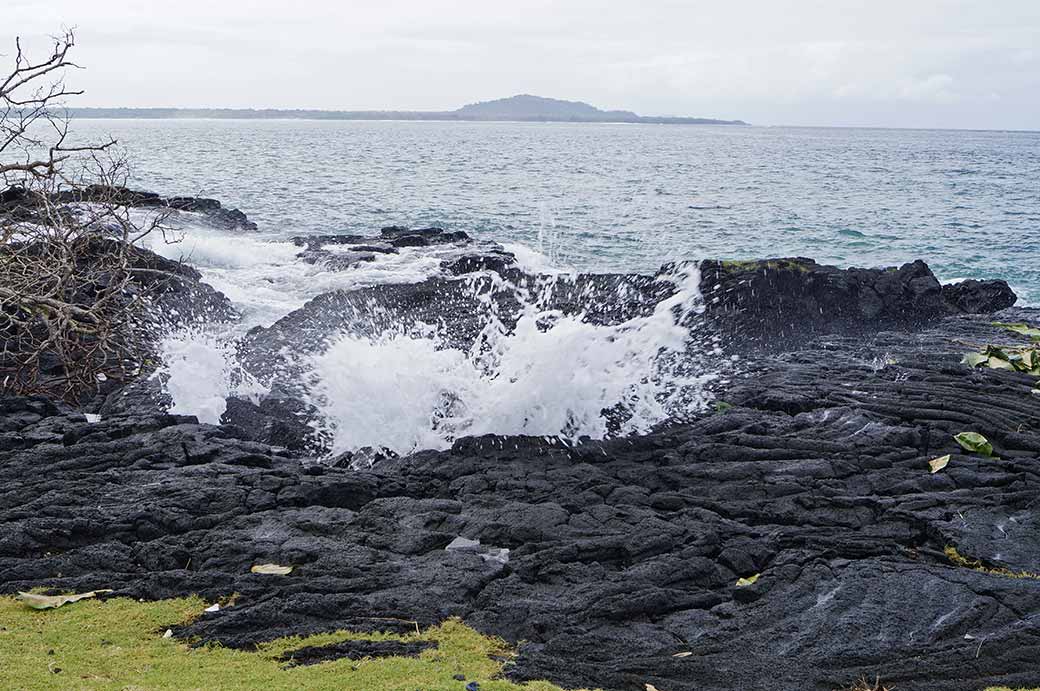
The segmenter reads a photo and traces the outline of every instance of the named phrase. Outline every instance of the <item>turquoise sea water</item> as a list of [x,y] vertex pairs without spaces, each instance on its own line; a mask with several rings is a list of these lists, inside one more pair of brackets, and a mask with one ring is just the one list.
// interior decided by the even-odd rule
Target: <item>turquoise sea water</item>
[[943,281],[970,277],[1007,279],[1027,304],[1040,304],[1040,133],[952,131],[518,123],[483,123],[145,120],[78,120],[75,131],[89,138],[111,133],[126,147],[134,163],[134,185],[167,194],[202,194],[243,209],[272,239],[305,233],[372,232],[385,225],[436,225],[502,241],[521,242],[582,270],[649,271],[675,258],[745,258],[799,255],[838,265],[877,266],[924,258]]

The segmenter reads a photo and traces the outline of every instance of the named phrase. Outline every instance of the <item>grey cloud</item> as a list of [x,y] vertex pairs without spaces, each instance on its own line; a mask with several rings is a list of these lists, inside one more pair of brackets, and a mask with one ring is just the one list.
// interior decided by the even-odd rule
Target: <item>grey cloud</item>
[[312,0],[290,3],[279,0],[180,0],[175,4],[139,0],[2,0],[4,5],[0,44],[9,44],[15,32],[38,37],[65,24],[78,26],[81,46],[78,59],[90,68],[76,82],[89,91],[82,104],[102,105],[439,109],[526,91],[652,114],[677,114],[740,118],[763,124],[788,124],[1040,128],[1040,4],[1032,0],[914,0],[855,0],[746,0],[740,3],[645,0],[641,3],[582,0],[504,3],[469,0]]

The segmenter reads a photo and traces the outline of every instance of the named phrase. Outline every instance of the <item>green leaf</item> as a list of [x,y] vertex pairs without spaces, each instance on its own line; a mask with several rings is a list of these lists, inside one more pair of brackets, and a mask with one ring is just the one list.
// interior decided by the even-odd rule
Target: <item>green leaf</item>
[[951,455],[946,455],[930,460],[929,462],[930,472],[933,474],[946,467],[951,459]]
[[733,408],[733,405],[727,402],[723,401],[716,401],[713,405],[714,410],[719,413],[723,413]]
[[740,578],[736,583],[736,587],[746,587],[754,584],[759,578],[761,574],[755,574],[745,578]]
[[1016,370],[1016,366],[1006,359],[1002,359],[996,356],[990,356],[987,361],[987,366],[992,369],[1002,369],[1014,371]]
[[962,432],[953,437],[961,447],[968,451],[978,453],[983,456],[992,457],[993,453],[993,448],[991,443],[981,434],[974,432]]
[[50,596],[24,592],[19,592],[16,599],[30,607],[38,610],[58,608],[66,604],[73,603],[84,599],[93,598],[102,593],[112,592],[112,590],[97,590],[79,594]]
[[987,355],[997,357],[1003,359],[1008,359],[1008,355],[1002,347],[998,346],[991,345],[987,345],[983,352]]
[[962,359],[962,364],[967,364],[969,367],[974,368],[988,361],[988,356],[981,353],[967,353]]
[[1040,328],[1034,327],[1025,323],[1013,323],[993,322],[992,325],[1021,335],[1028,336],[1031,338],[1040,338]]
[[251,573],[270,575],[289,575],[293,570],[294,566],[283,566],[270,563],[251,566]]

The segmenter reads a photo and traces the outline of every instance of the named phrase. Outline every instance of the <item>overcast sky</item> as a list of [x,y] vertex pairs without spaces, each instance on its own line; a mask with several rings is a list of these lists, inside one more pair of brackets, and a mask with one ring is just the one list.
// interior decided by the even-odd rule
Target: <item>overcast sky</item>
[[630,109],[646,115],[683,115],[746,119],[756,124],[846,125],[1040,129],[1040,0],[685,0],[569,1],[423,0],[0,0],[0,51],[9,57],[14,34],[38,38],[68,25],[78,28],[77,60],[89,69],[75,76],[75,85],[89,92],[76,105],[450,110],[469,102],[523,93],[586,101],[600,107]]

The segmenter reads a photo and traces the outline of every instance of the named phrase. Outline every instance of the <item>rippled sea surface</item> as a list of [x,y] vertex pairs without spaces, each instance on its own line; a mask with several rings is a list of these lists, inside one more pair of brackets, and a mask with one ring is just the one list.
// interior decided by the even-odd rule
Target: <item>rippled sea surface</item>
[[242,209],[272,238],[307,233],[372,232],[385,225],[432,225],[538,248],[558,261],[583,270],[650,271],[675,258],[747,258],[798,255],[840,265],[877,266],[924,258],[943,281],[970,277],[1007,279],[1027,303],[1040,304],[1040,133],[948,131],[569,124],[179,120],[78,120],[75,131],[88,137],[112,134],[127,148],[135,164],[135,185],[168,195],[201,193]]

